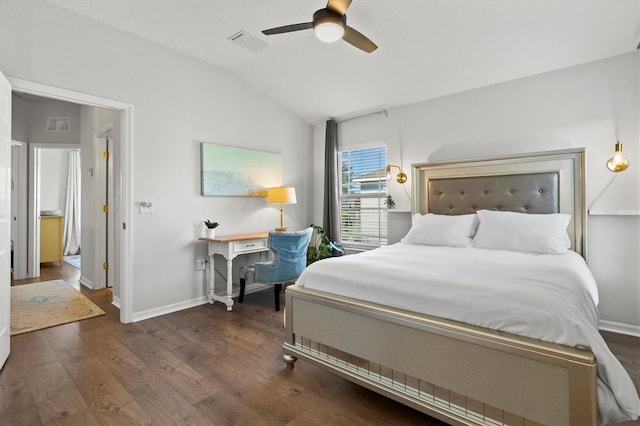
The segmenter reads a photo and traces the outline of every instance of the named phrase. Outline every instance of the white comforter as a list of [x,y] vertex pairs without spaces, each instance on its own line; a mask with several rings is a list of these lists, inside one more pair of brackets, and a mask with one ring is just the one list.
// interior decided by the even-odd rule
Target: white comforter
[[399,243],[360,254],[322,260],[309,266],[296,282],[299,286],[328,292],[371,302],[436,316],[570,346],[582,345],[590,348],[596,357],[598,366],[598,396],[601,421],[607,423],[636,419],[640,414],[640,400],[630,377],[608,348],[598,331],[598,295],[596,282],[581,256],[573,252],[551,255],[539,255],[524,253],[466,248],[437,247]]

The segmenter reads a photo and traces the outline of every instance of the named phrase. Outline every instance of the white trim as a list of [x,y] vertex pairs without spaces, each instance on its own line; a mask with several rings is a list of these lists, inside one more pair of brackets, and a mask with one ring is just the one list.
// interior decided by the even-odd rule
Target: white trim
[[121,233],[120,244],[120,278],[116,277],[120,285],[120,296],[122,304],[120,311],[120,321],[124,323],[132,322],[133,298],[132,282],[133,278],[131,261],[132,243],[129,230],[131,225],[130,220],[132,216],[131,188],[133,184],[132,177],[132,157],[134,140],[133,127],[133,112],[134,108],[132,104],[38,83],[17,78],[7,78],[15,91],[81,104],[120,111],[121,115],[120,156],[120,171],[122,184],[120,190],[120,208],[116,215],[115,223],[122,224],[117,227]]
[[28,168],[29,172],[28,187],[28,204],[27,208],[28,220],[28,227],[27,272],[30,277],[39,277],[40,275],[40,212],[40,187],[39,183],[40,179],[40,151],[36,144],[29,144]]
[[[30,278],[28,271],[28,189],[28,162],[29,150],[27,142],[11,140],[12,158],[12,163],[14,154],[13,148],[18,146],[18,151],[16,154],[20,157],[16,160],[19,164],[17,180],[14,184],[15,186],[12,191],[16,190],[18,199],[17,206],[11,206],[17,208],[16,221],[17,228],[16,235],[12,235],[13,245],[13,273],[14,279],[19,279]],[[15,171],[12,168],[12,178]]]
[[376,114],[384,114],[386,119],[388,117],[388,113],[391,108],[391,105],[381,105],[366,109],[345,114],[344,115],[335,117],[334,119],[338,124],[355,119],[365,117]]
[[613,332],[632,336],[636,337],[640,337],[640,326],[603,320],[599,320],[599,329],[601,330]]
[[68,143],[29,143],[29,147],[34,147],[40,149],[56,149],[74,151],[81,151],[81,147],[80,144]]
[[197,298],[167,305],[143,311],[133,313],[132,317],[132,321],[135,322],[144,320],[160,316],[206,304],[208,304],[208,296],[202,296]]
[[[32,277],[40,277],[40,197],[41,191],[40,172],[41,164],[40,160],[41,156],[41,150],[46,149],[80,151],[80,145],[68,143],[28,143],[30,160],[29,169],[29,199],[32,203],[28,206],[29,230],[33,230],[30,234],[30,242],[28,252],[28,261],[31,266],[29,269],[33,273]],[[30,161],[33,157],[33,162]]]
[[[344,146],[340,144],[340,139],[339,139],[337,151],[339,157],[341,153],[346,152],[373,149],[385,147],[383,148],[388,151],[388,145],[386,141],[382,140],[364,141],[358,142]],[[387,163],[389,163],[389,159],[387,154]]]
[[113,305],[119,309],[120,309],[120,298],[114,295],[112,298],[112,305]]
[[379,246],[373,246],[351,245],[344,245],[343,243],[344,253],[343,255],[357,254],[358,253],[365,252],[381,247]]
[[603,216],[636,216],[640,215],[640,210],[625,210],[603,209],[591,209],[587,212],[592,216],[596,215]]
[[93,284],[94,283],[90,280],[81,275],[79,279],[79,283],[83,285],[89,289],[93,290],[94,289]]
[[132,199],[133,177],[132,171],[134,138],[133,133],[134,124],[133,115],[133,105],[129,105],[121,111],[121,128],[120,167],[120,185],[119,190],[121,197],[120,219],[114,222],[122,225],[118,227],[121,231],[120,246],[120,292],[119,296],[121,301],[120,318],[121,322],[126,323],[132,322],[133,304],[133,274],[131,261],[133,250],[130,228],[133,208]]
[[116,100],[95,96],[88,94],[57,87],[34,82],[17,78],[7,77],[13,87],[13,91],[16,91],[59,100],[75,103],[79,102],[85,105],[118,110],[124,110],[132,105]]

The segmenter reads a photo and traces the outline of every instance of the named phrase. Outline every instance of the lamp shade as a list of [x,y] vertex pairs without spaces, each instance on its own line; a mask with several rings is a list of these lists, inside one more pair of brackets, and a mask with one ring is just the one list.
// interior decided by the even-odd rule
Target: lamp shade
[[274,188],[268,188],[267,193],[266,202],[268,203],[297,204],[295,189],[294,187],[276,187]]

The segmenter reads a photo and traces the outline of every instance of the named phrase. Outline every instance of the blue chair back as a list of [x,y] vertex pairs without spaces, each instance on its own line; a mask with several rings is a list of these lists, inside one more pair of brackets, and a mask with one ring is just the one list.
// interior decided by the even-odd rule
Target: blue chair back
[[306,266],[306,257],[307,249],[312,236],[313,230],[311,227],[304,230],[295,232],[282,232],[270,231],[268,239],[268,245],[274,254],[273,262],[258,262],[255,266],[255,282],[266,283],[282,283],[295,281],[304,270]]

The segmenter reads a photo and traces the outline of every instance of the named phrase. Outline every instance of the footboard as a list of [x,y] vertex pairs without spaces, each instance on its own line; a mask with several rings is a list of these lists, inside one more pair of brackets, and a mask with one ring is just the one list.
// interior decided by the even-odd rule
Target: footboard
[[436,318],[290,285],[286,291],[286,323],[284,353],[291,369],[297,357],[336,373],[352,381],[444,421],[461,424],[597,424],[596,365],[592,352]]

